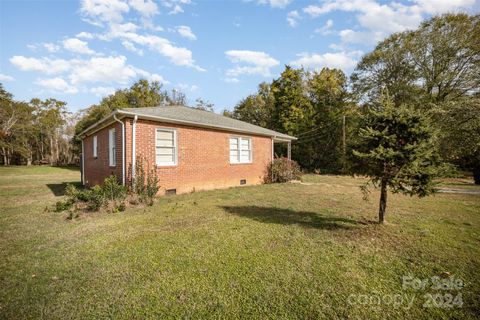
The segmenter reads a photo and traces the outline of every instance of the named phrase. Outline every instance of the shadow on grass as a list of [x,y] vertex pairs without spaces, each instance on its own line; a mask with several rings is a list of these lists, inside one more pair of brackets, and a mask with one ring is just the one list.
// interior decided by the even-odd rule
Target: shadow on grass
[[296,211],[288,209],[270,207],[248,206],[221,206],[227,212],[239,216],[249,218],[253,220],[265,223],[271,223],[289,225],[295,224],[307,228],[312,228],[332,230],[337,229],[349,229],[358,224],[358,222],[352,219],[346,218],[326,216],[313,212],[301,211]]
[[81,183],[77,181],[72,181],[74,182],[65,182],[53,184],[45,184],[56,197],[65,195],[65,189],[67,185],[67,184],[71,184],[78,188],[80,188],[82,187]]
[[80,172],[80,167],[78,166],[57,166],[59,167],[55,167],[57,168],[69,170],[73,171],[77,171]]

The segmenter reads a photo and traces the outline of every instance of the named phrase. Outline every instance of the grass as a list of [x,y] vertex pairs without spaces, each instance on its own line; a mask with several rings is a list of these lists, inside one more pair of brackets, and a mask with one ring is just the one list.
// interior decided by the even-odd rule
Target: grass
[[[71,221],[66,220],[67,213],[55,213],[47,209],[61,198],[61,191],[66,182],[79,182],[78,170],[44,167],[0,168],[0,318],[24,318],[74,319],[95,318],[366,318],[476,318],[480,310],[480,195],[440,194],[422,199],[390,194],[387,218],[389,225],[375,225],[378,193],[373,193],[370,202],[363,201],[358,187],[364,180],[335,176],[305,176],[303,180],[313,185],[289,184],[251,186],[160,198],[153,207],[132,209],[120,214],[92,213]],[[402,276],[424,279],[447,274],[464,282],[464,289],[437,292],[428,286],[423,290],[402,289]],[[428,293],[462,293],[463,306],[457,308],[423,307]],[[415,300],[409,309],[407,301],[394,306],[386,298],[396,296]],[[354,299],[360,297],[380,297],[382,302],[363,304]]]

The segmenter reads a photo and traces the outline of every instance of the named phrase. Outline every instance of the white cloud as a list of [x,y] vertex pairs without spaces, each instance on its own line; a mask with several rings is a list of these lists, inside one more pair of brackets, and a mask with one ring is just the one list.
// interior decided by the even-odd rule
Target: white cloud
[[[81,11],[84,17],[88,18],[90,22],[107,29],[104,34],[95,35],[95,37],[101,40],[108,41],[115,39],[119,39],[127,50],[134,51],[139,54],[143,53],[141,46],[157,52],[169,59],[174,65],[192,67],[199,71],[206,71],[197,65],[192,57],[192,52],[186,48],[177,46],[167,39],[151,34],[139,34],[140,25],[130,22],[124,22],[124,18],[123,14],[127,13],[131,8],[139,12],[142,16],[143,28],[157,31],[162,29],[153,25],[149,18],[153,15],[158,13],[158,6],[151,0],[129,0],[128,5],[126,1],[115,0],[82,0]],[[159,5],[173,10],[177,10],[183,6],[191,3],[191,0],[161,0]],[[192,39],[196,38],[189,28],[185,26],[181,26],[177,31],[183,36]]]
[[356,31],[349,29],[345,29],[338,32],[343,44],[344,43],[367,44],[373,45],[380,41],[384,38],[384,34],[381,32],[370,31],[372,32],[364,31]]
[[167,14],[171,15],[174,15],[179,13],[183,13],[184,11],[180,5],[176,4],[177,5],[174,5],[173,9]]
[[232,62],[236,64],[235,67],[227,70],[227,77],[232,79],[236,78],[240,75],[244,74],[257,75],[261,75],[265,77],[271,76],[271,68],[278,65],[279,61],[273,58],[264,52],[245,50],[230,50],[225,52],[227,58]]
[[136,44],[145,46],[152,50],[157,52],[168,58],[175,65],[192,67],[199,71],[204,71],[206,70],[196,65],[192,57],[192,52],[187,49],[182,47],[178,47],[172,44],[169,40],[153,35],[140,35],[133,32],[127,32],[117,35],[117,36]]
[[225,82],[230,83],[238,83],[240,80],[238,78],[232,77],[228,77],[224,79]]
[[70,38],[63,41],[63,45],[66,50],[76,53],[82,54],[86,54],[91,55],[96,53],[92,50],[88,47],[88,43],[84,41],[80,40],[76,38]]
[[99,39],[108,41],[113,39],[116,38],[121,37],[128,33],[135,33],[140,27],[133,23],[129,22],[128,23],[124,23],[118,24],[115,23],[110,25],[108,30],[107,33],[99,36]]
[[181,91],[186,92],[186,91],[193,92],[197,91],[200,88],[196,85],[182,84],[182,83],[177,86]]
[[328,35],[334,32],[332,30],[333,24],[334,26],[333,20],[330,19],[326,21],[325,25],[322,26],[322,27],[315,29],[315,33],[318,33],[324,35]]
[[292,10],[294,11],[290,11],[287,15],[287,17],[286,19],[288,23],[292,28],[297,26],[298,25],[298,21],[300,18],[300,16],[297,10]]
[[126,65],[126,58],[123,56],[112,56],[108,57],[96,57],[88,60],[78,61],[69,75],[69,78],[72,84],[101,82],[106,83],[115,82],[123,84],[127,83],[131,79],[136,77],[138,73],[138,69],[130,65]]
[[93,39],[94,37],[94,35],[88,32],[81,32],[76,35],[77,38],[89,39]]
[[0,81],[5,81],[5,82],[9,81],[13,81],[14,79],[13,77],[5,74],[0,73]]
[[111,23],[116,22],[121,22],[123,19],[123,14],[129,11],[129,7],[127,3],[123,1],[117,0],[81,0],[81,7],[80,11],[87,19],[91,23],[97,25],[101,24],[101,22]]
[[46,58],[36,59],[38,58],[29,58],[22,56],[13,56],[9,61],[18,68],[23,71],[37,71],[42,72],[48,74],[53,74],[65,72],[71,68],[70,62],[66,60],[60,59],[53,59],[53,60]]
[[313,17],[316,17],[336,10],[348,12],[355,12],[360,14],[357,17],[361,26],[373,31],[381,31],[385,33],[389,33],[401,31],[414,28],[419,24],[422,19],[421,10],[417,5],[411,5],[409,6],[394,2],[387,4],[380,4],[373,0],[334,0],[325,2],[320,5],[311,5],[304,8],[303,11]]
[[126,41],[126,40],[122,42],[122,45],[128,50],[132,52],[134,52],[141,56],[145,55],[144,54],[143,50],[141,49],[136,48],[134,44],[129,41]]
[[190,40],[195,40],[197,39],[195,34],[192,31],[190,27],[181,25],[183,26],[177,26],[176,29],[177,31],[181,36]]
[[29,44],[27,46],[30,50],[35,51],[41,47],[48,51],[48,52],[53,53],[57,52],[60,50],[60,46],[53,43],[47,42],[49,43],[41,42],[43,43]]
[[77,88],[67,83],[64,79],[59,77],[54,78],[40,79],[36,81],[36,84],[56,93],[62,93],[75,94],[79,91],[78,90]]
[[[383,38],[394,32],[400,32],[409,29],[415,29],[424,18],[424,14],[436,14],[460,10],[468,8],[474,5],[475,0],[414,0],[404,4],[393,1],[389,3],[379,2],[375,0],[327,0],[318,5],[309,5],[302,10],[312,17],[317,17],[335,11],[340,11],[356,13],[356,16],[359,23],[365,30],[357,34],[361,39],[369,39],[368,44]],[[361,43],[361,40],[354,40],[351,36],[352,32],[343,34],[344,40],[351,42]]]
[[[55,91],[54,85],[58,88],[62,87],[62,90],[56,90],[72,93],[74,92],[73,86],[86,83],[113,83],[126,84],[131,80],[141,77],[154,81],[158,81],[164,83],[169,83],[157,74],[152,74],[144,70],[135,67],[126,63],[126,57],[122,56],[94,57],[87,59],[75,59],[67,60],[59,59],[51,60],[47,58],[28,58],[21,56],[14,56],[9,61],[23,71],[35,71],[47,74],[63,74],[63,78],[57,77],[55,78],[38,80],[37,84]],[[72,87],[67,87],[62,81],[67,82],[62,79],[67,77]]]
[[94,94],[99,97],[104,97],[114,93],[115,92],[115,88],[111,87],[105,87],[99,86],[101,87],[96,87],[90,88],[90,92]]
[[54,53],[59,51],[60,50],[60,46],[57,45],[52,43],[44,43],[42,44],[47,51],[51,53]]
[[[143,35],[136,32],[140,27],[133,23],[132,22],[117,24],[115,23],[110,25],[108,31],[104,34],[98,36],[99,39],[109,41],[113,39],[120,39],[124,42],[126,41],[133,45],[134,44],[141,46],[144,46],[153,51],[155,51],[168,58],[175,65],[192,67],[199,71],[204,71],[206,70],[196,65],[194,60],[192,57],[192,52],[184,47],[179,47],[175,45],[167,39],[155,35],[147,34]],[[128,48],[126,49],[131,49],[131,45],[127,44]],[[182,31],[188,31],[184,27]]]
[[292,0],[258,0],[258,2],[259,4],[268,5],[273,8],[283,8],[287,6]]
[[185,5],[190,4],[191,2],[191,0],[162,0],[161,2],[162,6],[163,6],[170,9],[171,10],[167,13],[170,15],[173,15],[181,13],[185,12],[184,11],[182,6]]
[[168,84],[170,82],[166,80],[160,75],[156,74],[148,74],[148,72],[146,76],[145,76],[148,80],[152,81],[156,81],[164,84]]
[[129,0],[130,7],[134,9],[139,12],[142,16],[147,17],[151,17],[159,13],[157,4],[153,1],[149,0]]
[[344,70],[349,70],[356,66],[357,61],[363,53],[360,51],[355,51],[347,52],[343,51],[341,52],[320,54],[314,53],[301,53],[296,56],[300,57],[296,60],[290,62],[290,64],[296,67],[304,67],[310,69],[314,69],[318,70],[324,67],[334,68],[338,68]]
[[448,12],[457,11],[463,9],[467,9],[475,4],[475,0],[416,0],[415,2],[421,7],[423,11],[429,14],[436,14]]

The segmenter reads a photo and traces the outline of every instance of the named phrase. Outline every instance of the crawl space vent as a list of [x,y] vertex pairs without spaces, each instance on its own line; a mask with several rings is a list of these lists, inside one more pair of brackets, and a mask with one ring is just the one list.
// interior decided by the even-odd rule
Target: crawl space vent
[[176,195],[176,189],[168,189],[165,191],[165,195]]
[[242,179],[241,181],[240,179],[240,185],[245,185],[246,183],[246,179]]

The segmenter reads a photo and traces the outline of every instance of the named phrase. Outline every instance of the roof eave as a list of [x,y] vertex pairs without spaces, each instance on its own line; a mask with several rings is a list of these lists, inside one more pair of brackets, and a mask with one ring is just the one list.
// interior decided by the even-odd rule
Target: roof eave
[[196,127],[200,127],[214,129],[222,129],[226,131],[256,135],[282,139],[286,141],[296,140],[298,138],[286,135],[279,137],[275,134],[261,133],[256,132],[223,126],[202,124],[195,122],[191,121],[179,120],[163,117],[155,116],[144,115],[119,109],[117,113],[127,116],[136,116],[141,119],[160,121],[168,123],[181,124],[188,125]]
[[214,129],[222,129],[226,131],[249,134],[264,136],[270,137],[278,141],[288,141],[297,140],[297,138],[292,136],[287,135],[283,135],[279,136],[276,134],[260,133],[251,131],[228,127],[215,125],[216,126],[211,125],[201,124],[191,121],[179,120],[163,117],[155,116],[143,115],[133,112],[129,112],[121,109],[117,109],[102,119],[93,124],[77,135],[82,138],[83,138],[98,131],[111,124],[107,120],[111,118],[115,115],[131,116],[132,117],[136,116],[141,119],[157,121],[160,121],[168,123],[188,125],[196,127],[200,127]]
[[[109,123],[105,124],[105,121],[106,123],[108,119],[113,118],[113,116],[119,113],[119,110],[115,110],[105,117],[98,121],[93,124],[87,128],[77,135],[78,136],[81,138],[88,136],[90,131],[94,131],[92,133],[102,129],[102,128],[109,125]],[[99,126],[103,124],[105,125],[101,126]]]

